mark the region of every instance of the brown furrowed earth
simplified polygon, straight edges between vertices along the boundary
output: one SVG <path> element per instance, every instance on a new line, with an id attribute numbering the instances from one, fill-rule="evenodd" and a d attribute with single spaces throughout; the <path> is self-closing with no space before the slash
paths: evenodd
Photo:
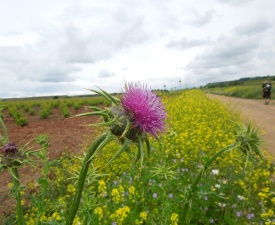
<path id="1" fill-rule="evenodd" d="M 47 157 L 50 159 L 58 158 L 65 151 L 69 151 L 74 154 L 83 154 L 83 149 L 91 144 L 95 134 L 95 129 L 90 126 L 81 126 L 89 124 L 95 123 L 98 117 L 88 116 L 90 117 L 63 118 L 60 109 L 52 109 L 51 115 L 46 119 L 39 119 L 39 112 L 35 115 L 25 115 L 28 119 L 28 125 L 22 127 L 16 124 L 13 118 L 9 116 L 7 110 L 3 110 L 4 117 L 3 119 L 8 130 L 9 137 L 9 141 L 15 143 L 18 147 L 23 146 L 28 142 L 35 139 L 39 134 L 47 134 L 49 138 L 49 145 L 47 151 Z M 1 225 L 5 215 L 10 214 L 15 208 L 15 201 L 9 195 L 9 189 L 8 185 L 12 180 L 10 175 L 6 169 L 0 175 L 0 223 Z M 40 171 L 27 166 L 19 169 L 20 179 L 23 185 L 34 180 L 39 177 Z M 70 109 L 71 116 L 85 112 L 87 112 L 84 107 L 78 110 Z M 34 146 L 34 150 L 40 147 L 42 146 Z"/>

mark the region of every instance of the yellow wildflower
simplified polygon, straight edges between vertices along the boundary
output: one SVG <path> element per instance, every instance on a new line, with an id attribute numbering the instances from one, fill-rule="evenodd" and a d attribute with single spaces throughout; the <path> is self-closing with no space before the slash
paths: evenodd
<path id="1" fill-rule="evenodd" d="M 117 188 L 113 188 L 115 189 L 112 189 L 111 196 L 112 194 L 112 199 L 117 205 L 121 200 L 121 198 L 119 190 Z"/>
<path id="2" fill-rule="evenodd" d="M 107 189 L 106 184 L 104 181 L 105 180 L 99 180 L 98 182 L 99 186 L 98 187 L 98 191 L 100 196 L 106 196 L 107 193 L 106 190 Z"/>
<path id="3" fill-rule="evenodd" d="M 179 219 L 179 218 L 178 214 L 174 213 L 172 213 L 170 220 L 171 218 L 171 224 L 169 225 L 178 225 Z"/>
<path id="4" fill-rule="evenodd" d="M 123 225 L 124 220 L 126 219 L 130 211 L 130 208 L 127 206 L 123 206 L 125 207 L 120 208 L 117 210 L 116 211 L 114 215 L 113 213 L 110 217 L 111 219 L 116 221 L 117 223 L 117 225 Z"/>
<path id="5" fill-rule="evenodd" d="M 96 209 L 95 207 L 94 213 L 98 215 L 99 216 L 99 220 L 103 219 L 103 209 L 101 207 L 97 207 Z"/>

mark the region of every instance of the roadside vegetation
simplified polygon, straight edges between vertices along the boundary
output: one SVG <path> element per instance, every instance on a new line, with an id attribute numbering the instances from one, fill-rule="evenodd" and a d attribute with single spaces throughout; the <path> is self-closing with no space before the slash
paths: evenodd
<path id="1" fill-rule="evenodd" d="M 273 89 L 275 89 L 275 76 L 266 76 L 268 77 L 248 78 L 244 78 L 239 80 L 233 81 L 223 82 L 211 83 L 207 85 L 203 88 L 206 93 L 210 93 L 215 94 L 227 96 L 248 99 L 262 99 L 262 87 L 261 87 L 264 82 L 264 81 L 268 81 L 272 83 Z"/>
<path id="2" fill-rule="evenodd" d="M 1 101 L 0 104 L 3 108 L 3 110 L 7 110 L 12 118 L 13 118 L 17 125 L 22 126 L 28 126 L 28 118 L 31 118 L 33 116 L 37 116 L 41 119 L 48 119 L 50 116 L 53 109 L 60 109 L 60 112 L 63 118 L 66 118 L 70 116 L 70 110 L 77 110 L 81 107 L 86 106 L 95 106 L 105 104 L 107 103 L 105 99 L 99 96 L 94 96 L 92 97 L 82 97 L 62 98 L 58 99 L 57 97 L 50 98 L 32 99 L 31 98 L 27 99 L 22 99 L 12 100 L 6 99 Z"/>
<path id="3" fill-rule="evenodd" d="M 142 169 L 138 165 L 132 166 L 138 150 L 134 147 L 124 152 L 108 166 L 105 165 L 119 149 L 119 142 L 113 142 L 106 147 L 94 159 L 86 180 L 80 207 L 73 224 L 123 225 L 150 224 L 176 225 L 185 224 L 195 225 L 206 224 L 242 225 L 247 224 L 275 224 L 275 177 L 274 166 L 268 153 L 262 148 L 265 159 L 253 153 L 253 146 L 249 156 L 244 154 L 246 146 L 228 151 L 216 158 L 209 166 L 205 166 L 211 157 L 221 150 L 233 144 L 236 140 L 236 132 L 241 123 L 239 115 L 233 112 L 217 101 L 208 99 L 202 90 L 186 90 L 171 94 L 167 93 L 161 95 L 167 111 L 167 132 L 160 137 L 161 141 L 150 139 L 151 147 L 150 155 L 145 154 Z M 87 148 L 79 150 L 80 155 L 72 155 L 69 150 L 64 152 L 63 156 L 52 161 L 43 158 L 42 177 L 28 184 L 21 190 L 24 214 L 26 225 L 51 224 L 56 225 L 65 223 L 67 208 L 76 192 L 76 184 L 83 158 L 82 151 L 86 152 L 92 140 L 87 139 Z M 41 111 L 55 107 L 49 102 L 35 102 L 27 107 L 41 107 Z M 66 107 L 80 107 L 96 103 L 86 100 L 81 103 L 77 101 L 67 102 Z M 46 135 L 38 134 L 37 143 L 41 144 L 45 152 L 48 144 Z M 6 220 L 1 224 L 15 224 L 15 215 L 7 215 Z M 8 109 L 13 108 L 23 111 L 26 107 L 20 107 L 13 104 L 5 104 Z M 58 100 L 58 108 L 65 104 L 64 100 Z M 97 98 L 97 105 L 108 104 Z M 199 181 L 195 189 L 190 189 L 196 180 Z M 225 87 L 220 94 L 225 94 L 226 90 L 234 87 Z M 207 91 L 219 91 L 216 87 L 207 89 Z M 201 180 L 196 179 L 203 170 Z M 14 186 L 10 182 L 9 186 L 12 191 Z M 102 128 L 98 128 L 98 134 L 102 132 Z M 258 82 L 254 87 L 260 88 Z M 253 161 L 248 159 L 253 155 Z"/>

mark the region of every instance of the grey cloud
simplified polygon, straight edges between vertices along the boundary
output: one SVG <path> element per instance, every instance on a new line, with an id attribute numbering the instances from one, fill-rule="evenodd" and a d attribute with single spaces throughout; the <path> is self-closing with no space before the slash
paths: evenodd
<path id="1" fill-rule="evenodd" d="M 103 69 L 105 70 L 101 70 L 99 73 L 99 76 L 98 77 L 104 78 L 116 76 L 116 74 L 108 71 L 107 69 Z"/>
<path id="2" fill-rule="evenodd" d="M 219 1 L 221 3 L 232 5 L 242 5 L 249 2 L 251 3 L 251 2 L 255 0 L 216 0 Z"/>
<path id="3" fill-rule="evenodd" d="M 11 63 L 9 62 L 18 63 L 24 63 L 28 62 L 27 54 L 26 54 L 28 51 L 28 47 L 12 46 L 0 46 L 0 59 L 1 63 L 5 62 L 6 63 Z"/>
<path id="4" fill-rule="evenodd" d="M 235 28 L 235 33 L 239 35 L 246 35 L 250 36 L 255 35 L 259 33 L 261 33 L 265 31 L 273 26 L 274 25 L 267 20 L 265 19 L 261 19 L 263 20 L 258 20 Z"/>
<path id="5" fill-rule="evenodd" d="M 231 68 L 236 66 L 238 67 L 243 66 L 248 63 L 253 59 L 255 51 L 258 49 L 259 43 L 256 38 L 242 38 L 244 39 L 236 38 L 220 38 L 217 42 L 217 44 L 213 46 L 213 48 L 196 57 L 193 61 L 188 64 L 186 68 L 196 74 L 220 73 L 222 69 L 227 68 Z"/>
<path id="6" fill-rule="evenodd" d="M 42 66 L 45 68 L 41 68 L 41 65 L 38 66 L 40 67 L 34 66 L 33 70 L 34 74 L 36 70 L 38 75 L 37 80 L 43 82 L 71 82 L 77 79 L 70 74 L 81 71 L 81 69 L 76 66 L 67 64 L 65 63 L 56 63 L 50 64 L 52 63 L 46 63 L 46 64 Z"/>
<path id="7" fill-rule="evenodd" d="M 59 51 L 66 61 L 72 63 L 93 63 L 99 60 L 108 59 L 121 50 L 132 46 L 132 45 L 141 43 L 145 41 L 149 38 L 149 34 L 143 29 L 143 18 L 137 14 L 132 14 L 124 9 L 119 9 L 107 15 L 93 27 L 93 29 L 84 30 L 72 22 L 65 30 L 64 33 L 65 42 L 62 47 L 60 47 Z"/>
<path id="8" fill-rule="evenodd" d="M 169 48 L 184 49 L 195 47 L 201 46 L 207 44 L 209 44 L 210 41 L 206 39 L 190 39 L 184 38 L 178 41 L 171 41 L 165 46 Z"/>
<path id="9" fill-rule="evenodd" d="M 203 14 L 195 10 L 193 10 L 193 14 L 192 19 L 189 19 L 187 23 L 191 24 L 193 26 L 198 27 L 202 27 L 211 22 L 212 19 L 215 13 L 215 11 L 213 10 L 209 10 L 203 13 Z"/>
<path id="10" fill-rule="evenodd" d="M 15 69 L 18 73 L 19 80 L 20 79 L 26 79 L 34 81 L 45 82 L 70 82 L 75 80 L 76 78 L 71 75 L 73 73 L 81 71 L 79 67 L 72 65 L 60 62 L 54 61 L 55 62 L 46 61 L 48 62 L 44 62 L 38 61 L 40 62 L 31 62 L 25 65 L 18 65 Z"/>
<path id="11" fill-rule="evenodd" d="M 44 54 L 44 51 L 35 47 L 31 46 L 13 46 L 11 47 L 0 47 L 0 66 L 2 71 L 5 71 L 5 75 L 13 76 L 15 79 L 20 80 L 29 79 L 27 80 L 46 82 L 66 82 L 74 80 L 70 75 L 71 74 L 80 71 L 80 68 L 74 65 L 68 64 L 56 59 L 53 53 L 52 59 L 48 56 Z"/>

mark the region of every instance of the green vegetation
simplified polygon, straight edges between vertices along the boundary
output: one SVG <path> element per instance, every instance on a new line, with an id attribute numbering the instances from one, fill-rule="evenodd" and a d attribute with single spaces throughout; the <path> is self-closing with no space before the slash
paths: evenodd
<path id="1" fill-rule="evenodd" d="M 204 224 L 242 225 L 247 224 L 271 224 L 275 219 L 275 192 L 274 167 L 270 157 L 262 146 L 262 151 L 266 157 L 265 161 L 252 151 L 244 154 L 246 147 L 253 148 L 255 139 L 249 143 L 248 133 L 239 134 L 236 124 L 241 124 L 240 117 L 219 102 L 208 99 L 201 90 L 188 90 L 176 95 L 163 94 L 162 98 L 168 112 L 167 127 L 167 132 L 160 137 L 162 141 L 150 140 L 151 148 L 150 156 L 144 155 L 144 166 L 141 171 L 139 165 L 132 166 L 138 151 L 137 147 L 133 146 L 119 156 L 111 165 L 106 167 L 107 162 L 111 159 L 120 147 L 119 142 L 112 142 L 93 158 L 92 166 L 88 172 L 80 207 L 73 224 L 96 224 L 100 225 L 111 224 L 121 225 L 152 224 L 176 225 L 185 224 L 195 225 Z M 42 177 L 37 180 L 27 183 L 21 193 L 24 204 L 24 217 L 27 225 L 50 224 L 65 224 L 68 205 L 76 193 L 76 183 L 82 163 L 82 155 L 71 155 L 69 149 L 58 159 L 49 161 L 43 156 L 44 164 Z M 237 141 L 241 141 L 241 147 L 228 152 L 225 146 L 230 146 Z M 41 136 L 36 141 L 47 148 L 47 137 Z M 15 224 L 15 216 L 7 217 L 5 224 Z M 212 155 L 216 155 L 215 160 L 211 161 Z M 222 155 L 216 154 L 225 149 Z M 88 146 L 82 150 L 87 153 Z M 87 143 L 94 142 L 87 138 Z M 14 184 L 8 184 L 12 189 Z M 253 155 L 253 160 L 248 160 Z M 194 181 L 197 185 L 193 187 Z"/>
<path id="2" fill-rule="evenodd" d="M 54 98 L 38 98 L 40 99 L 34 98 L 25 99 L 7 100 L 2 100 L 4 106 L 4 110 L 8 110 L 10 116 L 15 120 L 17 125 L 24 126 L 28 125 L 27 116 L 39 115 L 39 119 L 46 119 L 50 117 L 52 110 L 60 108 L 61 114 L 62 117 L 67 118 L 71 115 L 71 110 L 78 110 L 84 106 L 96 106 L 104 104 L 106 105 L 110 104 L 105 99 L 99 96 L 85 97 L 60 98 L 59 98 L 58 99 L 55 95 Z"/>
<path id="3" fill-rule="evenodd" d="M 274 89 L 275 83 L 275 76 L 266 76 L 266 77 L 244 78 L 238 80 L 232 81 L 223 82 L 211 83 L 207 84 L 204 88 L 205 92 L 209 93 L 222 95 L 241 98 L 250 99 L 262 99 L 262 87 L 261 87 L 264 82 L 264 81 L 268 81 L 272 83 Z"/>

